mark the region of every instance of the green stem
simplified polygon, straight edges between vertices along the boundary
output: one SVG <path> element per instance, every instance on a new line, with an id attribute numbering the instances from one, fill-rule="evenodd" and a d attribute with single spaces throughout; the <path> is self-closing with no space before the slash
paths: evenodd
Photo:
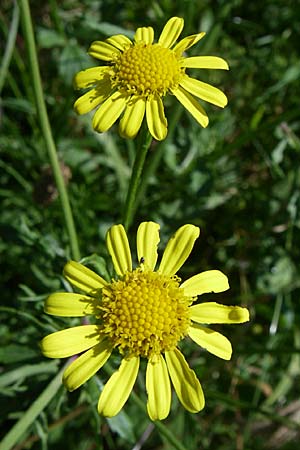
<path id="1" fill-rule="evenodd" d="M 158 167 L 164 152 L 167 142 L 172 140 L 172 136 L 179 121 L 179 119 L 182 113 L 182 109 L 181 105 L 176 105 L 173 112 L 172 118 L 169 125 L 168 130 L 168 138 L 161 142 L 156 146 L 154 151 L 149 159 L 147 166 L 144 171 L 143 176 L 139 188 L 139 192 L 137 198 L 135 202 L 135 210 L 136 210 L 141 200 L 141 199 L 145 197 L 148 184 L 149 180 L 156 171 L 157 167 Z"/>
<path id="2" fill-rule="evenodd" d="M 154 421 L 153 423 L 158 430 L 159 430 L 160 434 L 164 436 L 174 449 L 179 450 L 187 450 L 187 448 L 178 440 L 174 434 L 174 432 L 168 429 L 162 422 L 158 421 Z M 133 392 L 132 391 L 131 396 L 132 399 L 135 403 L 142 411 L 146 413 L 146 411 L 145 404 L 143 400 L 141 400 L 139 396 Z"/>
<path id="3" fill-rule="evenodd" d="M 273 315 L 271 322 L 270 328 L 269 330 L 271 335 L 274 335 L 277 331 L 279 321 L 283 303 L 283 295 L 282 293 L 278 293 L 276 299 Z"/>
<path id="4" fill-rule="evenodd" d="M 126 230 L 128 229 L 132 222 L 135 213 L 136 207 L 135 203 L 137 196 L 137 192 L 140 182 L 141 176 L 143 169 L 147 153 L 152 141 L 152 137 L 148 131 L 145 126 L 141 131 L 138 142 L 136 155 L 133 167 L 129 185 L 125 204 L 125 208 L 123 218 L 123 223 Z"/>
<path id="5" fill-rule="evenodd" d="M 64 366 L 41 394 L 32 404 L 29 408 L 22 416 L 19 420 L 10 430 L 3 439 L 0 444 L 0 450 L 8 450 L 12 449 L 22 436 L 28 429 L 41 412 L 42 412 L 56 394 L 61 385 L 62 374 L 66 366 Z"/>
<path id="6" fill-rule="evenodd" d="M 7 38 L 7 42 L 1 64 L 0 71 L 0 95 L 5 82 L 5 80 L 15 45 L 16 38 L 19 24 L 19 9 L 18 4 L 14 1 L 14 6 L 11 24 L 9 30 Z"/>
<path id="7" fill-rule="evenodd" d="M 20 0 L 21 15 L 22 19 L 25 39 L 27 47 L 30 67 L 36 104 L 37 112 L 49 157 L 60 198 L 66 226 L 69 237 L 72 257 L 77 260 L 80 260 L 80 255 L 77 236 L 71 208 L 68 195 L 58 159 L 56 148 L 53 138 L 44 99 L 35 43 L 33 29 L 28 0 Z"/>
<path id="8" fill-rule="evenodd" d="M 49 0 L 50 8 L 50 13 L 54 24 L 61 36 L 65 37 L 65 33 L 64 26 L 58 12 L 58 8 L 57 1 L 55 0 Z"/>

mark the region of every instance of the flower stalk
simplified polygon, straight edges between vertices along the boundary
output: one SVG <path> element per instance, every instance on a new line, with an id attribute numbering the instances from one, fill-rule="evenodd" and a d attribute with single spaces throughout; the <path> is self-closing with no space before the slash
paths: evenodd
<path id="1" fill-rule="evenodd" d="M 132 222 L 137 206 L 137 192 L 139 187 L 147 153 L 150 147 L 152 141 L 152 137 L 145 125 L 142 129 L 138 139 L 136 155 L 128 188 L 123 217 L 123 225 L 127 231 Z"/>
<path id="2" fill-rule="evenodd" d="M 28 0 L 20 0 L 21 15 L 25 40 L 27 48 L 29 60 L 29 64 L 32 78 L 37 113 L 39 120 L 46 147 L 49 157 L 54 177 L 58 190 L 70 244 L 72 257 L 76 260 L 80 260 L 80 254 L 77 235 L 72 212 L 68 195 L 63 176 L 61 170 L 56 148 L 52 134 L 44 98 L 36 48 L 30 11 Z"/>

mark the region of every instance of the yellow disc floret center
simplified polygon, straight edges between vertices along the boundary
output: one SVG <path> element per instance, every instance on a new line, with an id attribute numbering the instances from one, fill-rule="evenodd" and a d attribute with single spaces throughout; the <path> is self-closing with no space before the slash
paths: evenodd
<path id="1" fill-rule="evenodd" d="M 178 59 L 173 51 L 158 44 L 153 44 L 138 43 L 125 50 L 117 59 L 113 67 L 112 80 L 119 90 L 123 90 L 129 94 L 134 94 L 142 96 L 147 96 L 153 94 L 165 95 L 168 90 L 177 86 L 185 70 L 180 67 Z"/>
<path id="2" fill-rule="evenodd" d="M 192 300 L 184 295 L 184 290 L 179 288 L 179 277 L 167 277 L 156 272 L 149 271 L 139 268 L 131 272 L 126 273 L 121 280 L 114 281 L 102 290 L 102 311 L 103 333 L 107 335 L 114 347 L 118 347 L 121 354 L 130 354 L 138 356 L 150 357 L 175 348 L 179 340 L 186 335 L 190 323 L 188 309 Z"/>

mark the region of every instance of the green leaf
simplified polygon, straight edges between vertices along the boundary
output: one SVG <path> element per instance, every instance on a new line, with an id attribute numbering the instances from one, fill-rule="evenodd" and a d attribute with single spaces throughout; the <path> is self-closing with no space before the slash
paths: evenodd
<path id="1" fill-rule="evenodd" d="M 95 19 L 91 16 L 89 16 L 88 21 L 87 19 L 84 23 L 84 27 L 91 30 L 96 31 L 106 36 L 109 36 L 119 34 L 123 34 L 130 38 L 134 38 L 134 32 L 123 27 L 106 22 L 100 22 Z"/>
<path id="2" fill-rule="evenodd" d="M 97 273 L 103 277 L 108 281 L 110 280 L 110 276 L 108 271 L 106 262 L 104 258 L 96 254 L 92 254 L 92 255 L 82 258 L 80 262 L 85 265 L 89 265 L 93 268 L 94 268 Z"/>
<path id="3" fill-rule="evenodd" d="M 41 353 L 35 349 L 33 349 L 24 345 L 10 344 L 6 346 L 1 348 L 0 349 L 0 362 L 3 364 L 10 364 L 18 362 L 30 360 L 37 357 Z"/>
<path id="4" fill-rule="evenodd" d="M 112 431 L 116 433 L 120 436 L 126 441 L 131 443 L 135 442 L 136 439 L 134 433 L 134 427 L 132 421 L 131 421 L 129 416 L 123 411 L 121 411 L 117 416 L 110 418 L 107 419 L 108 424 Z"/>
<path id="5" fill-rule="evenodd" d="M 38 43 L 41 48 L 50 48 L 60 46 L 64 46 L 65 44 L 65 38 L 58 33 L 57 31 L 50 29 L 42 28 L 38 28 L 37 31 L 37 39 Z"/>
<path id="6" fill-rule="evenodd" d="M 70 40 L 63 49 L 60 55 L 59 59 L 58 68 L 59 74 L 66 84 L 72 86 L 73 76 L 78 72 L 93 65 L 91 59 L 84 50 L 79 47 L 76 41 Z"/>
<path id="7" fill-rule="evenodd" d="M 8 386 L 18 381 L 23 380 L 28 377 L 30 377 L 42 373 L 53 373 L 57 371 L 58 361 L 52 361 L 48 362 L 45 362 L 37 364 L 29 365 L 25 365 L 0 375 L 0 388 Z"/>
<path id="8" fill-rule="evenodd" d="M 292 290 L 294 286 L 293 285 L 296 273 L 296 269 L 294 264 L 291 259 L 287 256 L 282 256 L 269 268 L 269 272 L 266 272 L 258 281 L 258 288 L 264 292 L 276 294 L 280 292 L 288 292 Z"/>

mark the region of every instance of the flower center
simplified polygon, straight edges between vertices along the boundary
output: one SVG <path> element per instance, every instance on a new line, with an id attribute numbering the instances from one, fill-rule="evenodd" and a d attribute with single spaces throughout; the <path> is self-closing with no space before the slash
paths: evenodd
<path id="1" fill-rule="evenodd" d="M 180 65 L 175 53 L 173 51 L 158 44 L 153 44 L 138 43 L 125 50 L 116 60 L 113 67 L 112 80 L 114 85 L 129 94 L 134 94 L 143 96 L 147 96 L 153 94 L 165 95 L 169 89 L 177 86 L 184 73 L 184 69 L 180 67 Z"/>
<path id="2" fill-rule="evenodd" d="M 131 272 L 127 272 L 121 280 L 114 281 L 102 290 L 102 311 L 103 331 L 122 354 L 132 354 L 137 356 L 152 357 L 158 354 L 175 348 L 179 340 L 186 335 L 190 322 L 188 308 L 192 299 L 184 295 L 184 290 L 179 288 L 180 279 L 175 276 L 171 278 L 158 273 L 139 268 Z"/>

